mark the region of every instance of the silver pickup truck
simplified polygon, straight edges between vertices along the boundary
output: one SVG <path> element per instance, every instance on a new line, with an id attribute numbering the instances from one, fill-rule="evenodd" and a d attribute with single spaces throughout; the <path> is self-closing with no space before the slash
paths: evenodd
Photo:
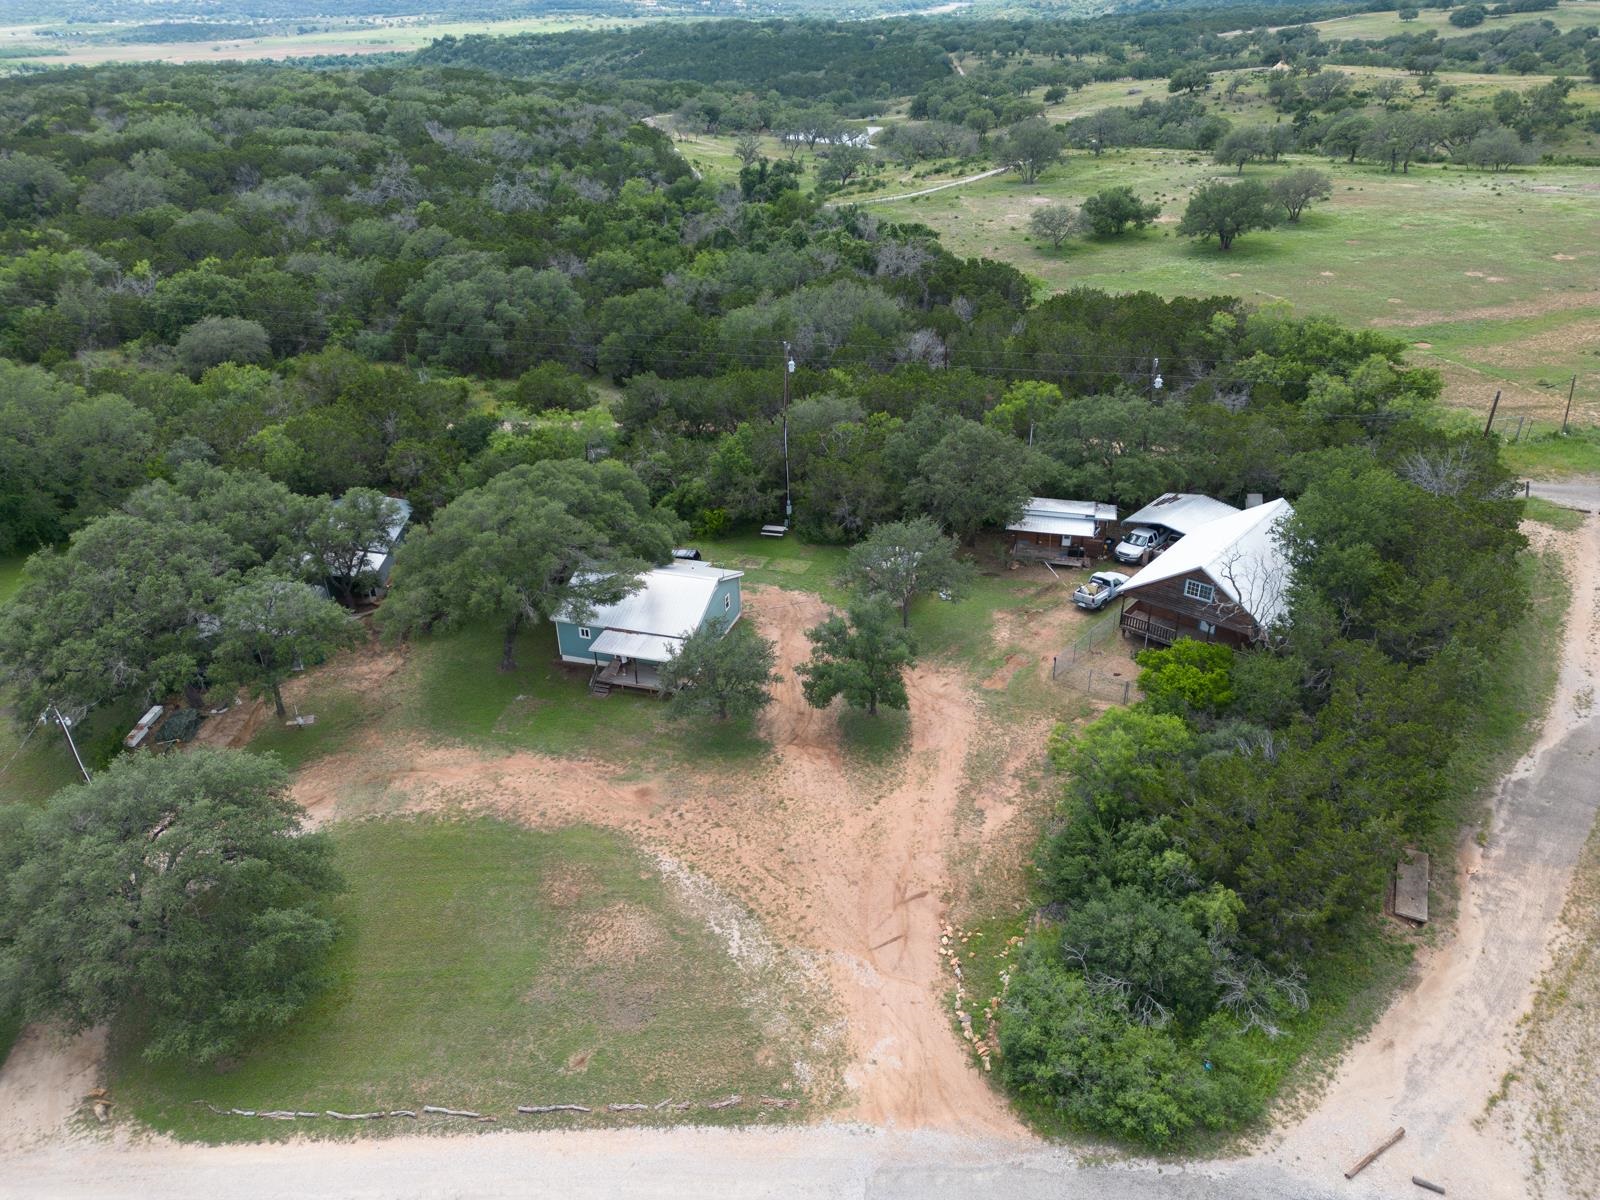
<path id="1" fill-rule="evenodd" d="M 1151 527 L 1139 527 L 1130 531 L 1124 539 L 1115 547 L 1114 555 L 1119 561 L 1129 564 L 1139 564 L 1174 539 L 1174 535 L 1168 530 Z"/>

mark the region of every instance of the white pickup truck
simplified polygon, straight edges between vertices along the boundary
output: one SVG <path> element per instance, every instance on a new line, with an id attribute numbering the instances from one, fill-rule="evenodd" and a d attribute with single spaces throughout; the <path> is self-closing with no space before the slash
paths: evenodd
<path id="1" fill-rule="evenodd" d="M 1093 611 L 1101 609 L 1115 597 L 1129 581 L 1130 577 L 1119 572 L 1104 571 L 1094 573 L 1073 592 L 1073 601 L 1078 607 Z"/>
<path id="2" fill-rule="evenodd" d="M 1138 564 L 1145 561 L 1150 555 L 1164 547 L 1176 537 L 1168 530 L 1152 527 L 1137 527 L 1129 532 L 1126 537 L 1114 548 L 1114 555 L 1119 561 L 1129 564 Z"/>

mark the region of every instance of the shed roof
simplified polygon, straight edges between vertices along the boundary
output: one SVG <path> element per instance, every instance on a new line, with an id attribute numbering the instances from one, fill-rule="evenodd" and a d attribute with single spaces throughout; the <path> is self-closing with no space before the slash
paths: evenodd
<path id="1" fill-rule="evenodd" d="M 661 639 L 680 640 L 698 628 L 704 619 L 717 585 L 725 580 L 743 577 L 741 572 L 719 568 L 703 561 L 675 560 L 668 564 L 645 572 L 639 588 L 614 604 L 597 607 L 584 623 L 607 630 L 592 646 L 596 653 L 616 653 L 663 662 L 670 652 L 658 657 Z M 655 638 L 656 648 L 647 654 L 644 650 L 603 650 L 600 642 L 612 633 L 646 635 Z M 573 621 L 571 614 L 563 613 L 560 619 Z"/>
<path id="2" fill-rule="evenodd" d="M 1277 530 L 1293 510 L 1288 501 L 1281 498 L 1254 508 L 1233 512 L 1191 532 L 1137 574 L 1124 589 L 1124 594 L 1197 571 L 1203 573 L 1262 627 L 1270 626 L 1286 609 L 1289 566 L 1277 542 Z"/>
<path id="3" fill-rule="evenodd" d="M 1158 525 L 1185 536 L 1216 520 L 1240 512 L 1237 508 L 1204 495 L 1184 493 L 1166 493 L 1128 517 L 1124 523 L 1129 526 Z"/>
<path id="4" fill-rule="evenodd" d="M 1114 505 L 1091 501 L 1065 500 L 1043 497 L 1032 497 L 1025 503 L 1023 514 L 1020 520 L 1007 526 L 1008 531 L 1084 537 L 1095 535 L 1097 522 L 1114 522 L 1117 518 L 1117 511 Z"/>

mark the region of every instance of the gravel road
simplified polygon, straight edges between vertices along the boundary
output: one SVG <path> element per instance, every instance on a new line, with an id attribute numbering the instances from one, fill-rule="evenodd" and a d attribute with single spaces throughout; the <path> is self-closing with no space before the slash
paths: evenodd
<path id="1" fill-rule="evenodd" d="M 1308 1181 L 1274 1165 L 1251 1162 L 1224 1167 L 1086 1167 L 1065 1151 L 1007 1140 L 973 1140 L 936 1132 L 896 1133 L 862 1127 L 825 1126 L 791 1130 L 693 1130 L 574 1133 L 505 1133 L 449 1138 L 214 1148 L 69 1144 L 9 1161 L 0 1177 L 0 1195 L 19 1200 L 90 1200 L 158 1196 L 165 1200 L 273 1200 L 332 1197 L 342 1200 L 519 1200 L 548 1197 L 564 1200 L 769 1200 L 1254 1200 L 1372 1200 L 1382 1194 L 1334 1177 Z"/>
<path id="2" fill-rule="evenodd" d="M 1539 497 L 1560 505 L 1593 513 L 1600 510 L 1600 480 L 1578 478 L 1564 481 L 1531 481 L 1530 493 L 1534 496 Z"/>

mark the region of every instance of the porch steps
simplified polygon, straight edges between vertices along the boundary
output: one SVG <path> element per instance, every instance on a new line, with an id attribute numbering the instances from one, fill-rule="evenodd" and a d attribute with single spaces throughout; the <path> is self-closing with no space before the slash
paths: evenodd
<path id="1" fill-rule="evenodd" d="M 612 689 L 612 685 L 597 680 L 590 682 L 589 689 L 590 694 L 596 697 L 603 698 L 609 695 Z"/>

